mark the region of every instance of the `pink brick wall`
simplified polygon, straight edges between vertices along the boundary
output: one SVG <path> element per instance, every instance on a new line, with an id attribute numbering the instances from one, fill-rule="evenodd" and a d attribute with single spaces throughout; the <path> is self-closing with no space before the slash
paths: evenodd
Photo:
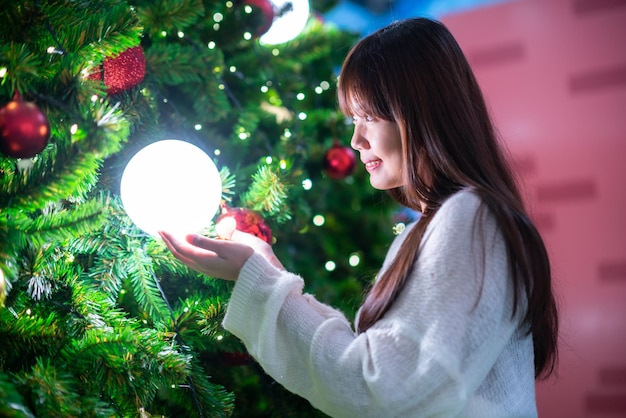
<path id="1" fill-rule="evenodd" d="M 562 314 L 561 357 L 558 378 L 537 384 L 540 417 L 626 417 L 626 0 L 516 0 L 442 18 L 454 33 L 471 61 L 493 113 L 496 123 L 516 162 L 530 206 L 551 254 Z"/>

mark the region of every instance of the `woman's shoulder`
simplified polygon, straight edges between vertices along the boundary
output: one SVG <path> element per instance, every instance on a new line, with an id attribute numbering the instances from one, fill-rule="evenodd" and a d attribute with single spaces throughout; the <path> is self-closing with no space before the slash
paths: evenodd
<path id="1" fill-rule="evenodd" d="M 476 190 L 471 187 L 466 187 L 449 196 L 441 205 L 441 209 L 466 211 L 470 212 L 475 211 L 480 207 L 482 201 Z"/>
<path id="2" fill-rule="evenodd" d="M 496 222 L 490 211 L 476 190 L 468 187 L 461 190 L 453 194 L 446 199 L 435 213 L 425 232 L 425 238 L 434 234 L 439 237 L 448 237 L 455 240 L 468 238 L 476 231 L 476 227 L 484 232 L 491 231 L 496 228 Z"/>
<path id="3" fill-rule="evenodd" d="M 479 211 L 482 205 L 482 200 L 474 188 L 464 188 L 445 199 L 434 215 L 432 222 L 437 224 L 443 222 L 447 223 L 466 222 L 473 220 Z"/>
<path id="4" fill-rule="evenodd" d="M 472 188 L 466 187 L 451 195 L 445 199 L 435 214 L 431 223 L 439 224 L 440 223 L 471 222 L 475 217 L 481 206 L 482 200 L 476 191 Z M 402 233 L 395 237 L 392 247 L 399 247 L 406 237 L 411 229 L 413 229 L 420 218 L 411 222 L 406 225 Z"/>

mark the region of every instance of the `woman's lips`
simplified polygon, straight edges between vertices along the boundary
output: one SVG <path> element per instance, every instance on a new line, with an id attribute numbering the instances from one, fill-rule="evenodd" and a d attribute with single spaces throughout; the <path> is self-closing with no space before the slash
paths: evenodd
<path id="1" fill-rule="evenodd" d="M 373 161 L 369 161 L 365 162 L 365 167 L 368 172 L 371 172 L 375 170 L 382 164 L 382 160 L 371 160 Z"/>

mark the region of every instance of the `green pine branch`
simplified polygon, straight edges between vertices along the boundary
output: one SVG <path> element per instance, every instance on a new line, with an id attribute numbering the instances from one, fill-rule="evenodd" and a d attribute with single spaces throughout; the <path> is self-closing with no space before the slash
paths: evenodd
<path id="1" fill-rule="evenodd" d="M 196 23 L 205 13 L 203 2 L 200 0 L 161 0 L 151 1 L 137 1 L 139 5 L 138 15 L 142 23 L 146 28 L 147 35 L 154 37 L 158 37 L 164 31 L 166 32 L 178 30 L 182 30 Z"/>
<path id="2" fill-rule="evenodd" d="M 285 222 L 291 218 L 291 213 L 286 201 L 289 194 L 289 186 L 285 184 L 280 176 L 278 169 L 274 169 L 267 165 L 261 165 L 252 177 L 252 182 L 246 192 L 241 198 L 244 206 L 262 213 L 276 219 L 277 222 Z"/>
<path id="3" fill-rule="evenodd" d="M 55 2 L 40 2 L 39 15 L 50 33 L 50 37 L 60 39 L 61 45 L 54 45 L 68 52 L 76 52 L 86 47 L 93 48 L 100 56 L 115 56 L 127 49 L 139 44 L 142 29 L 137 18 L 127 4 L 115 0 L 97 1 L 87 1 L 77 7 L 75 2 L 67 0 Z M 107 13 L 101 13 L 104 9 Z"/>
<path id="4" fill-rule="evenodd" d="M 67 369 L 54 365 L 51 359 L 38 358 L 30 373 L 21 373 L 16 375 L 19 386 L 28 387 L 32 392 L 31 396 L 38 401 L 32 405 L 36 416 L 81 416 L 96 417 L 111 416 L 113 412 L 106 403 L 95 397 L 83 395 L 80 390 L 81 384 Z"/>
<path id="5" fill-rule="evenodd" d="M 36 246 L 43 246 L 51 242 L 65 242 L 72 239 L 76 236 L 85 234 L 99 228 L 106 219 L 105 202 L 100 199 L 93 199 L 83 202 L 68 209 L 59 203 L 51 203 L 48 207 L 44 209 L 43 214 L 29 222 L 21 225 L 14 225 L 30 237 L 30 241 Z"/>

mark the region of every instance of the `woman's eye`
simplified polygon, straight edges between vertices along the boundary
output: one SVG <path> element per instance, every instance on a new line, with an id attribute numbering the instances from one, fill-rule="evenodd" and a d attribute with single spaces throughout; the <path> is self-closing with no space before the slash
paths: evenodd
<path id="1" fill-rule="evenodd" d="M 377 119 L 374 117 L 369 115 L 366 115 L 362 116 L 353 116 L 352 119 L 352 123 L 355 124 L 360 120 L 362 121 L 369 122 L 373 122 Z"/>

